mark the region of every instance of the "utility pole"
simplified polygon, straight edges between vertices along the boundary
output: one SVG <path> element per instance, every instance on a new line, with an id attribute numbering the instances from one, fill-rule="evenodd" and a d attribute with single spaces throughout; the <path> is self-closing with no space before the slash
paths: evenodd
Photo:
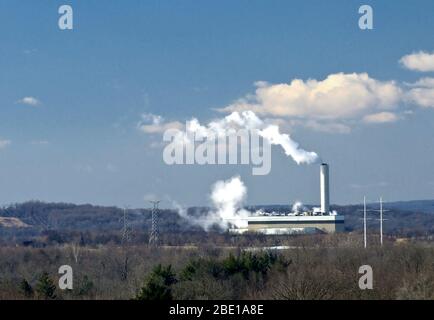
<path id="1" fill-rule="evenodd" d="M 383 200 L 381 196 L 380 198 L 380 243 L 382 247 L 383 245 Z"/>
<path id="2" fill-rule="evenodd" d="M 388 219 L 383 219 L 384 212 L 388 211 L 390 210 L 384 210 L 383 205 L 383 199 L 384 198 L 380 197 L 380 210 L 372 210 L 380 213 L 380 218 L 377 220 L 380 220 L 380 243 L 382 247 L 383 245 L 383 221 L 387 220 Z"/>
<path id="3" fill-rule="evenodd" d="M 364 248 L 367 248 L 367 220 L 372 220 L 372 218 L 367 218 L 367 213 L 368 211 L 373 212 L 379 212 L 380 214 L 380 218 L 378 219 L 373 219 L 376 220 L 380 220 L 380 243 L 382 247 L 383 245 L 383 221 L 388 220 L 383 218 L 384 211 L 385 212 L 389 210 L 384 210 L 383 205 L 383 199 L 384 198 L 380 197 L 380 210 L 371 209 L 367 210 L 366 199 L 366 195 L 364 198 L 364 208 L 363 210 L 364 214 L 363 218 L 364 230 Z"/>
<path id="4" fill-rule="evenodd" d="M 364 243 L 364 247 L 366 250 L 367 246 L 367 221 L 368 219 L 370 220 L 371 218 L 367 218 L 367 210 L 368 212 L 366 201 L 366 196 L 364 196 L 363 205 L 363 232 L 364 236 L 363 235 Z M 358 211 L 362 211 L 362 210 L 358 210 Z M 369 211 L 371 211 L 370 209 Z"/>
<path id="5" fill-rule="evenodd" d="M 367 246 L 367 217 L 366 200 L 366 196 L 364 196 L 364 247 L 366 250 Z"/>
<path id="6" fill-rule="evenodd" d="M 154 246 L 158 246 L 159 244 L 159 226 L 158 207 L 160 201 L 156 200 L 158 201 L 150 201 L 153 205 L 152 212 L 152 216 L 151 231 L 149 239 L 149 245 Z"/>

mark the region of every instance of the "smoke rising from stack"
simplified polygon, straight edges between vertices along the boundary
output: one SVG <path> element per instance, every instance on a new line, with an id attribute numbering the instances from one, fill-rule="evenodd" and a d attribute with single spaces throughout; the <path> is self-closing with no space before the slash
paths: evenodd
<path id="1" fill-rule="evenodd" d="M 259 135 L 270 144 L 280 146 L 284 151 L 286 155 L 290 157 L 298 164 L 311 164 L 318 160 L 318 155 L 314 152 L 307 151 L 300 148 L 298 143 L 292 140 L 289 134 L 282 134 L 278 125 L 267 123 L 259 118 L 253 111 L 244 111 L 242 112 L 234 112 L 227 116 L 210 122 L 206 125 L 202 125 L 198 119 L 194 118 L 186 123 L 186 132 L 179 131 L 175 139 L 176 142 L 183 145 L 194 143 L 191 138 L 193 135 L 201 139 L 210 138 L 219 138 L 229 136 L 235 133 L 235 130 L 242 129 L 251 131 L 256 130 Z"/>
<path id="2" fill-rule="evenodd" d="M 313 163 L 318 160 L 318 155 L 314 152 L 309 152 L 299 148 L 299 144 L 291 139 L 289 135 L 280 133 L 279 127 L 276 125 L 268 125 L 263 129 L 258 132 L 263 138 L 268 140 L 270 144 L 274 145 L 278 145 L 282 147 L 286 155 L 291 157 L 298 164 L 309 164 Z"/>
<path id="3" fill-rule="evenodd" d="M 210 210 L 197 216 L 187 214 L 186 210 L 177 205 L 174 206 L 178 209 L 179 215 L 187 220 L 192 224 L 200 226 L 207 231 L 214 226 L 218 226 L 222 229 L 226 230 L 231 227 L 242 228 L 248 228 L 248 220 L 249 216 L 259 216 L 265 214 L 259 210 L 255 212 L 249 211 L 244 208 L 245 201 L 247 196 L 247 189 L 243 182 L 239 176 L 235 176 L 225 181 L 217 181 L 212 187 L 210 198 L 212 205 Z M 321 207 L 310 210 L 298 201 L 293 204 L 292 209 L 292 215 L 297 215 L 302 214 L 306 211 L 309 211 L 311 215 L 337 215 L 337 211 L 330 211 L 329 198 L 329 178 L 328 165 L 322 162 L 320 170 Z"/>
<path id="4" fill-rule="evenodd" d="M 201 125 L 197 119 L 193 119 L 186 124 L 186 132 L 180 132 L 177 136 L 177 141 L 183 145 L 193 142 L 190 140 L 192 135 L 199 135 L 201 138 L 230 136 L 237 129 L 257 130 L 258 134 L 271 145 L 278 145 L 283 149 L 286 155 L 290 157 L 298 164 L 310 164 L 318 161 L 318 155 L 314 152 L 306 151 L 300 148 L 298 143 L 292 140 L 289 134 L 282 134 L 278 125 L 267 123 L 262 120 L 252 111 L 244 111 L 242 112 L 234 112 L 224 118 L 210 122 L 206 125 Z M 174 204 L 178 211 L 180 216 L 186 219 L 195 225 L 201 226 L 204 230 L 208 231 L 212 226 L 217 225 L 221 228 L 226 230 L 232 226 L 239 228 L 247 228 L 247 217 L 255 213 L 253 213 L 243 208 L 247 194 L 247 189 L 239 176 L 235 176 L 225 181 L 218 181 L 213 185 L 210 197 L 212 208 L 206 213 L 197 218 L 187 214 L 186 210 L 176 204 Z M 305 207 L 300 203 L 296 203 L 294 208 L 297 212 Z"/>

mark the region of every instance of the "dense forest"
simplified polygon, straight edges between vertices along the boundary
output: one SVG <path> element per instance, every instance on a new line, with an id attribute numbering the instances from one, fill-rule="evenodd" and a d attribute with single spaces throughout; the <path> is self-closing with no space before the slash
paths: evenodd
<path id="1" fill-rule="evenodd" d="M 357 245 L 357 239 L 345 238 L 328 239 L 326 234 L 321 241 L 307 237 L 296 247 L 285 250 L 249 250 L 238 248 L 199 247 L 195 248 L 183 247 L 165 247 L 153 248 L 146 246 L 101 246 L 97 247 L 65 245 L 44 248 L 0 247 L 0 299 L 122 299 L 155 300 L 186 299 L 434 299 L 434 247 L 421 243 L 387 244 L 383 247 L 373 246 L 366 250 Z M 74 271 L 74 286 L 72 290 L 60 290 L 58 286 L 58 267 L 65 264 L 70 265 Z M 358 267 L 368 264 L 373 268 L 373 290 L 360 290 L 358 284 L 359 278 Z M 341 244 L 333 248 L 332 242 Z"/>

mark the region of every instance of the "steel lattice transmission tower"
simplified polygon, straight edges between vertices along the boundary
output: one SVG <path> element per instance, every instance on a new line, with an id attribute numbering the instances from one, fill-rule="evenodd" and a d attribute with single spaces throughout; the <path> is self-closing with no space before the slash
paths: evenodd
<path id="1" fill-rule="evenodd" d="M 152 218 L 151 231 L 149 239 L 149 245 L 156 246 L 160 245 L 159 244 L 159 211 L 158 206 L 160 202 L 161 201 L 149 201 L 153 204 L 152 213 Z"/>
<path id="2" fill-rule="evenodd" d="M 128 211 L 129 207 L 127 206 L 125 206 L 123 210 L 123 216 L 122 220 L 123 224 L 122 231 L 122 244 L 125 244 L 130 242 L 131 240 L 131 230 L 128 219 Z"/>

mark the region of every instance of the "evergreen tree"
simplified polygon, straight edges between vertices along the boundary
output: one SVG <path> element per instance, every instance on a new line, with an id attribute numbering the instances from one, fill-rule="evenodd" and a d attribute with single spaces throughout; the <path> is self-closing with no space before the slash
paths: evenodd
<path id="1" fill-rule="evenodd" d="M 36 287 L 36 291 L 38 295 L 39 298 L 48 300 L 49 299 L 55 299 L 56 297 L 55 293 L 56 287 L 54 283 L 47 272 L 44 272 L 39 278 Z"/>
<path id="2" fill-rule="evenodd" d="M 177 282 L 174 272 L 172 270 L 171 265 L 164 267 L 160 264 L 158 264 L 147 277 L 144 285 L 134 299 L 139 300 L 172 300 L 172 293 L 171 286 Z"/>
<path id="3" fill-rule="evenodd" d="M 94 287 L 94 283 L 91 281 L 87 275 L 85 275 L 81 283 L 78 291 L 78 295 L 82 296 L 87 295 L 89 295 L 91 291 L 92 291 Z"/>
<path id="4" fill-rule="evenodd" d="M 33 289 L 26 279 L 25 280 L 24 277 L 20 283 L 19 289 L 20 287 L 20 291 L 26 298 L 30 298 L 32 297 L 34 293 Z"/>

